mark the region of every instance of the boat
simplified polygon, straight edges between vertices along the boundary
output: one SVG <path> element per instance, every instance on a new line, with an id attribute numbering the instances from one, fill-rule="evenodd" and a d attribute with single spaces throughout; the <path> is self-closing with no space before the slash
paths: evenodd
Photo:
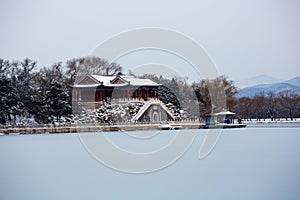
<path id="1" fill-rule="evenodd" d="M 173 125 L 172 128 L 174 130 L 178 130 L 183 128 L 179 125 Z"/>
<path id="2" fill-rule="evenodd" d="M 231 112 L 227 110 L 223 110 L 222 112 L 216 113 L 212 113 L 205 116 L 205 125 L 202 127 L 205 129 L 218 129 L 237 128 L 245 128 L 246 126 L 246 124 L 242 124 L 241 120 L 239 120 L 239 123 L 234 123 L 234 117 L 236 113 Z"/>
<path id="3" fill-rule="evenodd" d="M 179 125 L 175 125 L 163 124 L 162 126 L 161 124 L 161 128 L 160 126 L 161 130 L 178 130 L 183 128 Z"/>
<path id="4" fill-rule="evenodd" d="M 172 126 L 168 124 L 164 124 L 163 125 L 162 124 L 160 128 L 162 129 L 160 130 L 172 130 Z"/>

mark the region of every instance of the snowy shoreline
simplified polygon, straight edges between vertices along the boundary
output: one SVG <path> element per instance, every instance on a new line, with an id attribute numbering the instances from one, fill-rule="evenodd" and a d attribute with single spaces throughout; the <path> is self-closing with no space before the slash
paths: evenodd
<path id="1" fill-rule="evenodd" d="M 49 134 L 60 133 L 67 133 L 88 132 L 101 132 L 122 131 L 131 131 L 152 130 L 161 130 L 162 124 L 144 124 L 139 125 L 124 125 L 102 126 L 86 126 L 58 127 L 50 127 L 28 128 L 12 128 L 0 129 L 0 133 L 2 133 L 2 135 L 13 135 L 34 134 L 46 134 L 51 133 Z M 204 123 L 194 122 L 187 122 L 185 123 L 171 123 L 168 125 L 175 126 L 179 126 L 183 129 L 198 129 L 203 127 Z"/>
<path id="2" fill-rule="evenodd" d="M 0 128 L 0 135 L 17 135 L 38 134 L 52 134 L 69 133 L 100 132 L 105 132 L 128 131 L 137 131 L 158 130 L 162 130 L 162 126 L 167 124 L 171 126 L 179 126 L 183 129 L 201 129 L 204 125 L 204 123 L 196 122 L 179 122 L 175 123 L 171 123 L 161 124 L 162 123 L 154 124 L 145 124 L 129 125 L 124 124 L 108 126 L 100 126 L 94 125 L 80 126 L 58 127 L 38 127 L 16 128 Z M 248 121 L 244 120 L 243 123 L 246 124 L 248 128 L 300 128 L 300 119 L 296 119 L 292 121 L 290 120 L 281 120 L 273 121 L 269 119 L 264 120 L 266 121 L 262 121 L 254 120 Z"/>
<path id="3" fill-rule="evenodd" d="M 243 123 L 300 123 L 300 118 L 295 118 L 292 120 L 284 118 L 274 119 L 273 120 L 269 118 L 265 118 L 267 119 L 243 119 Z"/>

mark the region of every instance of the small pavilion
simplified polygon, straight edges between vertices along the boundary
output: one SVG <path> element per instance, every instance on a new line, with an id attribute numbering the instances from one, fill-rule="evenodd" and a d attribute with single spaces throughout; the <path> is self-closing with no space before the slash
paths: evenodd
<path id="1" fill-rule="evenodd" d="M 216 113 L 212 113 L 205 116 L 205 124 L 203 128 L 243 128 L 247 126 L 244 124 L 235 124 L 234 121 L 234 117 L 236 113 L 231 112 L 227 110 L 223 110 L 222 112 Z"/>

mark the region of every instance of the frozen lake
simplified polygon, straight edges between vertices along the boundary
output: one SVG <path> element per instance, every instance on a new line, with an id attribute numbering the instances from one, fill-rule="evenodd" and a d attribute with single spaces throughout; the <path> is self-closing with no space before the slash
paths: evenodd
<path id="1" fill-rule="evenodd" d="M 197 130 L 197 135 L 192 145 L 181 158 L 170 166 L 152 173 L 140 174 L 130 174 L 117 171 L 103 165 L 92 157 L 83 146 L 78 134 L 64 134 L 22 135 L 0 136 L 0 200 L 27 199 L 31 200 L 62 199 L 158 199 L 234 199 L 265 200 L 300 199 L 300 127 L 265 128 L 261 127 L 251 127 L 243 129 L 234 129 L 224 130 L 217 144 L 210 154 L 202 160 L 198 159 L 199 149 L 207 130 Z M 165 144 L 174 137 L 175 131 L 166 131 L 150 139 L 135 139 L 118 132 L 103 133 L 117 145 L 127 150 L 145 152 L 154 150 Z M 181 133 L 188 134 L 193 130 L 182 130 Z"/>

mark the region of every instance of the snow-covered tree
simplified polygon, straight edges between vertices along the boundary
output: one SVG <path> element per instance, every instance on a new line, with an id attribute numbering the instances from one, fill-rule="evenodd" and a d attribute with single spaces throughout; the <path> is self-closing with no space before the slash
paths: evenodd
<path id="1" fill-rule="evenodd" d="M 7 76 L 8 69 L 10 65 L 9 61 L 1 59 L 0 60 L 0 122 L 1 124 L 5 124 L 7 119 L 9 115 L 9 105 L 8 107 L 9 100 L 8 95 L 8 91 L 11 91 L 11 87 L 9 78 Z"/>
<path id="2" fill-rule="evenodd" d="M 70 116 L 72 110 L 71 109 L 71 95 L 70 91 L 67 86 L 69 86 L 65 82 L 66 78 L 64 74 L 60 63 L 56 63 L 50 68 L 43 68 L 38 72 L 34 75 L 35 79 L 36 91 L 34 101 L 37 106 L 32 110 L 35 114 L 35 119 L 40 123 L 48 123 L 56 121 L 60 121 L 61 117 L 66 117 Z"/>
<path id="3" fill-rule="evenodd" d="M 7 73 L 7 77 L 9 80 L 9 88 L 6 89 L 7 97 L 8 100 L 7 105 L 9 114 L 8 119 L 11 120 L 11 115 L 15 126 L 17 117 L 28 117 L 33 106 L 32 101 L 33 88 L 32 87 L 32 71 L 36 66 L 36 62 L 27 58 L 20 62 L 15 61 L 10 64 L 10 68 Z"/>
<path id="4" fill-rule="evenodd" d="M 49 115 L 50 114 L 53 116 L 51 117 L 55 117 L 56 121 L 59 121 L 63 116 L 67 116 L 71 114 L 71 106 L 69 100 L 69 95 L 67 91 L 63 86 L 62 84 L 54 80 L 55 81 L 51 82 L 50 88 L 48 89 L 46 94 L 47 100 L 47 105 L 49 105 L 50 109 Z"/>

